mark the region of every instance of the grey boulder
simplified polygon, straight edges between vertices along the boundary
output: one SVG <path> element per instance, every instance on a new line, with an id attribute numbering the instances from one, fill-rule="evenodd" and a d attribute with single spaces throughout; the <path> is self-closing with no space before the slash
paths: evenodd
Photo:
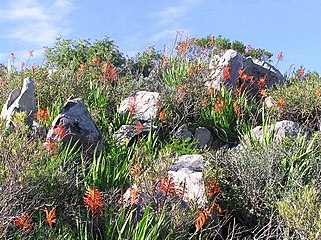
<path id="1" fill-rule="evenodd" d="M 241 54 L 231 48 L 224 53 L 222 57 L 216 56 L 214 56 L 210 63 L 209 67 L 210 73 L 210 77 L 211 81 L 207 82 L 206 85 L 207 87 L 216 89 L 220 89 L 223 84 L 226 84 L 234 89 L 237 87 L 237 80 L 239 76 L 238 72 L 243 66 L 243 58 Z M 226 80 L 224 78 L 224 69 L 229 66 L 230 66 L 230 78 Z"/>
<path id="2" fill-rule="evenodd" d="M 279 121 L 274 124 L 274 125 L 267 125 L 265 131 L 262 126 L 258 126 L 253 129 L 252 130 L 252 134 L 261 142 L 264 136 L 264 132 L 271 134 L 273 133 L 276 140 L 280 140 L 287 136 L 291 136 L 294 137 L 298 136 L 300 132 L 300 128 L 299 124 L 292 121 L 286 120 L 282 120 L 284 121 Z"/>
<path id="3" fill-rule="evenodd" d="M 184 155 L 180 156 L 178 160 L 171 166 L 168 172 L 168 176 L 173 178 L 176 186 L 184 186 L 184 201 L 196 203 L 199 207 L 203 207 L 206 205 L 207 201 L 205 193 L 205 188 L 204 181 L 203 170 L 206 166 L 206 164 L 202 156 L 203 155 L 194 154 L 196 155 Z"/>
<path id="4" fill-rule="evenodd" d="M 103 142 L 102 137 L 93 121 L 91 116 L 86 107 L 82 99 L 78 98 L 71 97 L 66 102 L 58 116 L 53 120 L 52 125 L 47 134 L 47 139 L 51 139 L 60 141 L 67 144 L 71 140 L 73 144 L 77 142 L 82 144 L 85 151 L 93 151 L 98 144 L 98 152 L 103 151 Z M 57 130 L 63 127 L 65 134 L 58 134 Z"/>
<path id="5" fill-rule="evenodd" d="M 10 94 L 7 100 L 2 109 L 1 114 L 1 118 L 5 120 L 6 122 L 6 127 L 9 127 L 12 123 L 12 118 L 16 112 L 24 112 L 26 113 L 26 117 L 25 122 L 27 125 L 32 126 L 34 116 L 36 109 L 35 92 L 35 88 L 34 81 L 30 78 L 25 78 L 23 82 L 23 86 L 21 90 L 19 89 L 14 89 Z"/>
<path id="6" fill-rule="evenodd" d="M 139 91 L 127 98 L 122 102 L 118 111 L 120 113 L 124 113 L 128 111 L 131 111 L 135 119 L 140 120 L 146 121 L 155 119 L 157 116 L 157 110 L 158 112 L 157 104 L 159 100 L 160 96 L 161 95 L 157 92 L 156 92 Z"/>

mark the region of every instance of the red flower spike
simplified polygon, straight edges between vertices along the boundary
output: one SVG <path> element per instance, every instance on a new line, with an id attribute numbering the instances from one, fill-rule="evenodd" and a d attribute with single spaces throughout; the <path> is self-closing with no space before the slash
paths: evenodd
<path id="1" fill-rule="evenodd" d="M 98 188 L 94 185 L 86 191 L 83 198 L 84 198 L 84 203 L 88 210 L 89 209 L 92 213 L 92 218 L 94 219 L 102 215 L 102 211 L 104 206 L 104 197 L 102 192 L 100 192 Z"/>
<path id="2" fill-rule="evenodd" d="M 56 143 L 56 141 L 52 138 L 47 138 L 44 144 L 45 145 L 48 152 L 51 153 L 55 151 Z"/>
<path id="3" fill-rule="evenodd" d="M 189 70 L 189 75 L 191 78 L 194 74 L 194 68 L 192 66 Z"/>
<path id="4" fill-rule="evenodd" d="M 137 189 L 132 187 L 131 189 L 130 187 L 130 199 L 131 205 L 137 205 L 139 200 L 139 195 Z"/>
<path id="5" fill-rule="evenodd" d="M 138 134 L 140 134 L 141 133 L 143 128 L 143 124 L 139 121 L 138 120 L 135 126 L 135 129 Z"/>
<path id="6" fill-rule="evenodd" d="M 56 223 L 56 218 L 55 209 L 54 207 L 48 212 L 47 208 L 44 209 L 46 210 L 44 210 L 46 214 L 46 221 L 47 221 L 50 228 L 52 228 L 54 223 Z"/>
<path id="7" fill-rule="evenodd" d="M 231 67 L 232 66 L 228 65 L 224 67 L 223 73 L 223 77 L 225 81 L 230 79 L 231 77 L 230 73 L 231 69 Z"/>
<path id="8" fill-rule="evenodd" d="M 221 188 L 216 179 L 211 179 L 207 181 L 206 182 L 205 186 L 207 195 L 211 198 L 221 192 Z"/>
<path id="9" fill-rule="evenodd" d="M 258 83 L 259 87 L 262 88 L 266 85 L 266 79 L 267 75 L 263 75 L 265 76 L 259 78 Z"/>
<path id="10" fill-rule="evenodd" d="M 160 186 L 159 188 L 163 193 L 164 191 L 165 196 L 167 196 L 169 194 L 173 196 L 178 195 L 182 196 L 183 194 L 183 190 L 175 187 L 174 178 L 172 177 L 168 178 L 164 177 L 161 180 Z"/>
<path id="11" fill-rule="evenodd" d="M 206 222 L 206 221 L 209 216 L 209 213 L 206 208 L 205 210 L 198 210 L 196 221 L 195 225 L 196 229 L 195 233 L 199 232 L 202 228 Z"/>
<path id="12" fill-rule="evenodd" d="M 29 234 L 31 231 L 33 227 L 33 222 L 28 212 L 24 212 L 26 213 L 22 213 L 19 217 L 15 218 L 12 220 L 13 224 L 19 228 L 19 229 L 23 230 L 25 234 Z"/>
<path id="13" fill-rule="evenodd" d="M 166 109 L 162 110 L 159 114 L 159 120 L 163 123 L 167 122 L 166 121 Z"/>
<path id="14" fill-rule="evenodd" d="M 36 114 L 35 118 L 40 121 L 42 122 L 46 122 L 48 120 L 49 116 L 48 111 L 47 113 L 47 108 L 45 107 L 41 108 L 40 108 Z"/>
<path id="15" fill-rule="evenodd" d="M 63 124 L 59 124 L 59 126 L 58 124 L 54 130 L 54 135 L 55 133 L 58 137 L 60 141 L 62 139 L 67 135 L 67 131 L 65 129 Z"/>

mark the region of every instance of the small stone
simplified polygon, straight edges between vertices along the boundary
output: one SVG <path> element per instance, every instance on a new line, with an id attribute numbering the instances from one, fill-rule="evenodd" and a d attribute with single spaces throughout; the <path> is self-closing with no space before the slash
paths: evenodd
<path id="1" fill-rule="evenodd" d="M 180 126 L 176 132 L 175 131 L 174 137 L 178 139 L 183 139 L 192 138 L 193 136 L 191 132 L 189 130 L 187 124 L 184 124 Z"/>
<path id="2" fill-rule="evenodd" d="M 143 122 L 142 127 L 139 132 L 137 130 L 135 125 L 123 125 L 115 132 L 113 136 L 114 138 L 120 146 L 123 146 L 130 142 L 132 139 L 142 134 L 150 132 L 151 128 L 156 129 L 158 128 L 155 126 L 152 127 L 150 123 L 144 123 Z"/>

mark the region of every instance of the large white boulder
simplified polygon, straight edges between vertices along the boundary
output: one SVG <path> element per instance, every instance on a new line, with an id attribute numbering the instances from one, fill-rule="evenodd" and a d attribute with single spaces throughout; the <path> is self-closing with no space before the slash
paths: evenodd
<path id="1" fill-rule="evenodd" d="M 158 112 L 157 104 L 159 100 L 160 96 L 161 95 L 157 92 L 156 92 L 139 91 L 127 98 L 122 102 L 118 111 L 119 113 L 123 113 L 132 111 L 133 117 L 138 120 L 154 120 L 157 116 L 157 110 Z"/>
<path id="2" fill-rule="evenodd" d="M 6 125 L 8 128 L 11 124 L 13 115 L 18 112 L 25 112 L 27 117 L 26 116 L 25 122 L 27 125 L 32 126 L 32 124 L 34 116 L 36 110 L 35 89 L 35 87 L 34 82 L 32 78 L 25 78 L 23 82 L 23 86 L 21 90 L 20 89 L 16 89 L 11 92 L 7 100 L 2 109 L 1 114 L 1 118 L 5 119 L 6 121 Z"/>

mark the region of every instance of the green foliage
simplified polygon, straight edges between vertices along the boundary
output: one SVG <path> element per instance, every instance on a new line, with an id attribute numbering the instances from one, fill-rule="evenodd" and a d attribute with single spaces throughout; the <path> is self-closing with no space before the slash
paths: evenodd
<path id="1" fill-rule="evenodd" d="M 170 142 L 166 142 L 162 147 L 161 151 L 163 151 L 169 153 L 175 153 L 179 155 L 184 155 L 195 154 L 199 153 L 199 151 L 196 147 L 198 143 L 196 140 L 193 140 L 189 138 L 181 139 L 172 138 Z"/>
<path id="2" fill-rule="evenodd" d="M 52 48 L 50 48 L 47 54 L 46 59 L 46 65 L 50 67 L 59 67 L 62 69 L 71 69 L 74 73 L 80 66 L 80 64 L 85 63 L 90 65 L 95 57 L 99 58 L 99 61 L 104 62 L 108 61 L 109 62 L 116 66 L 119 66 L 124 63 L 124 59 L 122 55 L 112 41 L 107 37 L 102 40 L 97 40 L 93 43 L 90 42 L 90 39 L 81 39 L 76 41 L 69 39 L 64 39 L 61 37 L 59 37 Z"/>
<path id="3" fill-rule="evenodd" d="M 129 173 L 130 161 L 132 153 L 124 147 L 117 146 L 115 142 L 109 140 L 109 145 L 103 153 L 99 154 L 94 154 L 94 156 L 88 173 L 86 173 L 84 177 L 86 177 L 88 186 L 97 185 L 102 191 L 108 190 L 113 187 L 120 187 L 126 184 L 128 180 Z"/>
<path id="4" fill-rule="evenodd" d="M 251 132 L 247 133 L 243 138 L 242 145 L 234 149 L 217 154 L 215 158 L 214 164 L 221 167 L 223 175 L 222 181 L 223 185 L 222 196 L 222 200 L 226 205 L 229 210 L 234 212 L 236 218 L 250 227 L 259 226 L 263 226 L 269 222 L 270 226 L 278 226 L 278 215 L 274 213 L 271 217 L 271 212 L 276 211 L 277 207 L 276 203 L 282 199 L 299 186 L 311 183 L 314 178 L 317 182 L 320 178 L 320 174 L 314 169 L 319 169 L 319 149 L 317 143 L 318 135 L 308 140 L 306 136 L 299 136 L 295 138 L 286 138 L 282 140 L 277 140 L 274 136 L 272 129 L 267 122 L 265 121 L 262 140 L 251 138 Z"/>
<path id="5" fill-rule="evenodd" d="M 268 93 L 276 102 L 280 99 L 284 99 L 284 107 L 273 107 L 272 117 L 278 120 L 282 120 L 287 119 L 298 123 L 303 126 L 306 131 L 311 132 L 318 129 L 320 121 L 321 105 L 321 99 L 320 95 L 321 83 L 320 78 L 313 74 L 308 76 L 303 79 L 295 78 L 291 80 L 288 84 L 283 87 L 280 87 L 274 90 L 269 90 Z"/>
<path id="6" fill-rule="evenodd" d="M 144 239 L 154 240 L 155 239 L 167 239 L 167 236 L 161 236 L 162 232 L 166 229 L 167 224 L 165 221 L 165 216 L 164 212 L 158 215 L 151 209 L 149 204 L 144 211 L 142 216 L 139 220 L 135 220 L 135 216 L 137 213 L 137 209 L 130 209 L 128 213 L 125 208 L 122 208 L 119 215 L 117 219 L 109 219 L 110 222 L 107 224 L 106 235 L 107 239 L 125 239 L 129 238 L 137 240 Z M 133 222 L 137 222 L 134 225 Z"/>
<path id="7" fill-rule="evenodd" d="M 148 77 L 152 69 L 154 69 L 157 65 L 161 58 L 161 55 L 158 50 L 157 52 L 154 46 L 149 46 L 148 49 L 141 53 L 138 53 L 135 57 L 130 60 L 129 65 L 130 65 L 132 69 L 130 70 L 135 74 L 141 74 L 145 77 Z"/>
<path id="8" fill-rule="evenodd" d="M 253 115 L 256 109 L 254 99 L 248 98 L 244 93 L 240 96 L 234 94 L 232 90 L 222 87 L 220 91 L 213 91 L 213 94 L 208 94 L 204 96 L 202 101 L 199 107 L 199 120 L 202 125 L 207 126 L 212 126 L 216 130 L 219 137 L 223 140 L 229 142 L 236 142 L 238 139 L 238 135 L 240 131 L 244 131 L 246 127 L 250 124 L 254 117 Z"/>
<path id="9" fill-rule="evenodd" d="M 270 61 L 271 57 L 272 59 L 273 54 L 269 52 L 264 49 L 258 48 L 252 48 L 251 50 L 246 53 L 244 53 L 244 57 L 248 57 L 249 56 L 256 59 L 263 59 L 267 61 Z"/>
<path id="10" fill-rule="evenodd" d="M 220 34 L 215 40 L 215 45 L 216 47 L 219 51 L 226 50 L 231 48 L 231 44 L 230 39 L 226 38 L 223 38 Z"/>
<path id="11" fill-rule="evenodd" d="M 313 240 L 320 239 L 321 235 L 321 212 L 320 195 L 320 191 L 316 187 L 314 183 L 305 186 L 297 188 L 294 192 L 277 203 L 278 209 L 282 217 L 286 222 L 290 229 L 301 239 L 309 239 Z"/>
<path id="12" fill-rule="evenodd" d="M 186 82 L 186 81 L 189 76 L 190 63 L 187 63 L 189 62 L 182 60 L 181 62 L 179 59 L 173 58 L 174 59 L 170 59 L 170 61 L 168 65 L 164 66 L 162 75 L 163 83 L 165 86 L 174 87 L 174 88 L 178 87 L 178 85 L 183 83 Z"/>
<path id="13" fill-rule="evenodd" d="M 231 48 L 240 53 L 244 53 L 245 45 L 241 42 L 237 40 L 233 42 L 232 41 Z"/>

